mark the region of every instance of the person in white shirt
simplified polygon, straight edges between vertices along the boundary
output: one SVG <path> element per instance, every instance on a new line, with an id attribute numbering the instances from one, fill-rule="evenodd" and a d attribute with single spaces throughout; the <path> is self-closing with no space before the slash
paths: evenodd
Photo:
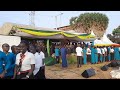
<path id="1" fill-rule="evenodd" d="M 37 46 L 37 52 L 33 55 L 35 55 L 35 61 L 36 59 L 35 65 L 35 69 L 33 73 L 34 73 L 35 77 L 35 79 L 46 79 L 45 74 L 45 62 L 44 64 L 45 54 L 43 52 L 41 47 L 39 46 Z"/>
<path id="2" fill-rule="evenodd" d="M 97 46 L 98 58 L 98 63 L 100 63 L 100 56 L 102 53 L 100 49 L 101 48 Z"/>
<path id="3" fill-rule="evenodd" d="M 113 45 L 110 50 L 111 61 L 112 60 L 114 60 L 114 50 Z"/>
<path id="4" fill-rule="evenodd" d="M 104 45 L 105 57 L 105 61 L 109 60 L 107 58 L 107 49 Z"/>
<path id="5" fill-rule="evenodd" d="M 80 45 L 79 43 L 76 49 L 77 59 L 77 67 L 81 66 L 79 67 L 81 67 L 82 63 L 82 58 L 83 54 L 82 47 L 81 49 Z"/>
<path id="6" fill-rule="evenodd" d="M 100 48 L 102 49 L 102 61 L 105 62 L 105 52 L 104 47 Z"/>
<path id="7" fill-rule="evenodd" d="M 20 52 L 21 53 L 17 54 L 16 59 L 16 63 L 14 73 L 14 78 L 12 79 L 34 79 L 33 70 L 34 72 L 35 64 L 35 56 L 31 53 L 27 51 L 28 47 L 28 43 L 25 41 L 21 41 L 20 45 L 19 43 Z"/>
<path id="8" fill-rule="evenodd" d="M 86 55 L 87 53 L 87 61 L 90 62 L 91 62 L 91 53 L 90 46 L 88 46 L 87 51 Z"/>

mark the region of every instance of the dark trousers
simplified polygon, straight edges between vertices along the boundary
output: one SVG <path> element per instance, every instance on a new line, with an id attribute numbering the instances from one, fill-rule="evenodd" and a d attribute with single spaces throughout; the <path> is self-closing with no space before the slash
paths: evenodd
<path id="1" fill-rule="evenodd" d="M 87 55 L 87 61 L 90 62 L 91 62 L 91 55 Z"/>
<path id="2" fill-rule="evenodd" d="M 105 57 L 105 61 L 109 61 L 107 55 Z"/>
<path id="3" fill-rule="evenodd" d="M 105 59 L 105 54 L 103 54 L 102 60 L 104 63 Z"/>
<path id="4" fill-rule="evenodd" d="M 21 73 L 20 75 L 16 75 L 16 78 L 14 79 L 22 79 L 23 77 L 27 77 L 25 76 L 29 73 L 27 72 L 25 73 Z M 30 75 L 29 79 L 34 79 L 34 75 L 32 75 L 34 74 Z"/>
<path id="5" fill-rule="evenodd" d="M 110 53 L 111 57 L 111 60 L 114 60 L 114 53 Z"/>
<path id="6" fill-rule="evenodd" d="M 45 66 L 41 66 L 43 67 L 40 67 L 39 71 L 37 73 L 34 77 L 36 78 L 34 79 L 46 79 L 45 74 Z"/>
<path id="7" fill-rule="evenodd" d="M 59 63 L 60 63 L 60 57 L 58 56 L 56 56 L 56 62 Z"/>
<path id="8" fill-rule="evenodd" d="M 79 64 L 81 68 L 82 62 L 82 56 L 77 56 L 77 67 L 79 67 Z"/>
<path id="9" fill-rule="evenodd" d="M 98 62 L 100 62 L 100 54 L 98 52 Z"/>

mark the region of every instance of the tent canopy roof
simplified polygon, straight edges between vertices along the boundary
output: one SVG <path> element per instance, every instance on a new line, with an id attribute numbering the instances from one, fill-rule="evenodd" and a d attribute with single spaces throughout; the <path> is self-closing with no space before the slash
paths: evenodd
<path id="1" fill-rule="evenodd" d="M 59 30 L 48 28 L 37 27 L 33 27 L 29 25 L 18 24 L 14 23 L 6 23 L 1 27 L 0 32 L 0 34 L 5 35 L 14 35 L 23 37 L 34 38 L 38 38 L 53 39 L 63 39 L 68 38 L 68 39 L 72 38 L 70 39 L 83 40 L 93 40 L 91 41 L 95 40 L 95 37 L 93 35 L 84 33 L 77 33 L 73 30 L 65 31 Z"/>

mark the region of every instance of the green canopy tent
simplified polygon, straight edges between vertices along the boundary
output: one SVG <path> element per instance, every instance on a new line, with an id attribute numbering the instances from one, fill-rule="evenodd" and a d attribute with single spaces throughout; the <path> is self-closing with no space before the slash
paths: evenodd
<path id="1" fill-rule="evenodd" d="M 95 40 L 95 36 L 91 34 L 81 33 L 71 33 L 66 31 L 56 30 L 52 29 L 54 30 L 44 29 L 42 28 L 38 30 L 39 29 L 35 29 L 21 28 L 16 26 L 15 25 L 13 30 L 15 31 L 14 35 L 12 32 L 12 35 L 20 36 L 23 37 L 32 38 L 47 39 L 47 52 L 49 56 L 49 50 L 50 52 L 49 47 L 49 40 L 52 39 L 66 39 L 80 41 L 94 41 Z"/>

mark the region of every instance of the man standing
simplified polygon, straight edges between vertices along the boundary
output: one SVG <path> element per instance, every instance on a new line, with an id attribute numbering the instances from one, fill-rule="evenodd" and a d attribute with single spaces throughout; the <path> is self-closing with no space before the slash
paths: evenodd
<path id="1" fill-rule="evenodd" d="M 6 59 L 6 58 L 5 54 L 1 51 L 0 52 L 0 79 L 3 79 L 4 78 L 6 73 L 7 73 L 8 70 L 10 65 L 10 61 Z"/>
<path id="2" fill-rule="evenodd" d="M 13 53 L 9 52 L 10 46 L 6 43 L 2 45 L 3 52 L 6 57 L 6 60 L 11 62 L 10 63 L 9 69 L 8 69 L 6 74 L 5 75 L 5 79 L 9 79 L 13 78 L 14 72 L 15 63 L 15 59 L 16 59 Z"/>
<path id="3" fill-rule="evenodd" d="M 107 49 L 104 45 L 105 57 L 105 61 L 107 61 Z"/>
<path id="4" fill-rule="evenodd" d="M 111 60 L 114 60 L 114 49 L 112 45 L 110 51 Z"/>
<path id="5" fill-rule="evenodd" d="M 14 75 L 13 79 L 34 79 L 33 70 L 34 72 L 35 64 L 35 57 L 32 53 L 28 52 L 28 43 L 25 41 L 21 41 L 19 45 L 20 51 L 20 52 L 21 53 L 17 54 L 16 59 L 14 73 Z"/>
<path id="6" fill-rule="evenodd" d="M 35 77 L 35 79 L 46 79 L 45 74 L 45 62 L 44 64 L 45 55 L 42 51 L 42 48 L 39 46 L 37 46 L 37 51 L 39 51 L 35 53 L 35 48 L 33 48 L 34 53 L 35 57 L 35 69 L 33 73 L 34 73 Z"/>
<path id="7" fill-rule="evenodd" d="M 90 45 L 88 45 L 87 52 L 87 61 L 90 62 L 91 62 L 91 54 Z"/>
<path id="8" fill-rule="evenodd" d="M 77 57 L 77 67 L 81 66 L 79 67 L 81 67 L 82 63 L 82 58 L 83 54 L 82 47 L 81 49 L 80 45 L 79 43 L 76 49 Z"/>
<path id="9" fill-rule="evenodd" d="M 101 52 L 100 46 L 99 48 L 97 45 L 97 49 L 98 59 L 98 63 L 102 62 L 101 61 L 100 58 L 102 53 Z"/>

